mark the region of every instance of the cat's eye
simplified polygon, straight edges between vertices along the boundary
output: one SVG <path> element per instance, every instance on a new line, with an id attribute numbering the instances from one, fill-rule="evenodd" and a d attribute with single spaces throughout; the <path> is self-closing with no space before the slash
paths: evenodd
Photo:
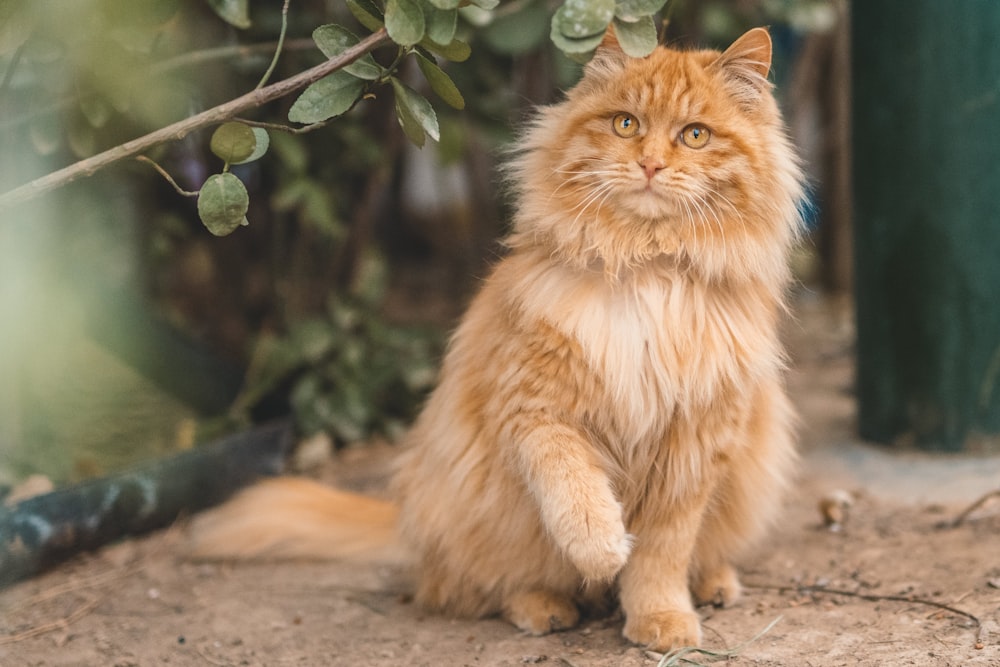
<path id="1" fill-rule="evenodd" d="M 705 146 L 708 142 L 711 136 L 711 131 L 706 126 L 696 123 L 686 126 L 682 131 L 680 137 L 683 143 L 691 148 L 699 149 Z"/>
<path id="2" fill-rule="evenodd" d="M 619 136 L 625 138 L 630 138 L 636 135 L 639 129 L 639 122 L 637 118 L 627 113 L 617 113 L 612 120 L 613 131 Z"/>

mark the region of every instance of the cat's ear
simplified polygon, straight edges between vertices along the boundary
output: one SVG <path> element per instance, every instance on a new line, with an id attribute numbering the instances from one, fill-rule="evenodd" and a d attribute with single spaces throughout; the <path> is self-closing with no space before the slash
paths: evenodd
<path id="1" fill-rule="evenodd" d="M 605 76 L 618 74 L 626 64 L 628 57 L 621 48 L 613 26 L 609 25 L 602 40 L 585 68 L 585 76 L 600 78 Z"/>
<path id="2" fill-rule="evenodd" d="M 758 101 L 772 87 L 767 78 L 772 60 L 772 43 L 768 31 L 763 28 L 753 28 L 739 38 L 723 53 L 714 61 L 710 67 L 720 72 L 734 96 L 740 101 L 751 105 Z"/>

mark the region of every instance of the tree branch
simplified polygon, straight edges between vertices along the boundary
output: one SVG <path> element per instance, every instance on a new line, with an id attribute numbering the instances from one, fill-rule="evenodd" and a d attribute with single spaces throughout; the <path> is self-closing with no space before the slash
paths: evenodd
<path id="1" fill-rule="evenodd" d="M 0 210 L 25 202 L 49 191 L 68 184 L 82 177 L 88 177 L 107 166 L 124 159 L 133 157 L 146 150 L 160 144 L 181 139 L 193 131 L 227 120 L 248 109 L 257 107 L 304 87 L 350 64 L 390 40 L 384 28 L 364 39 L 338 56 L 289 78 L 250 92 L 240 97 L 173 124 L 41 177 L 0 195 Z"/>

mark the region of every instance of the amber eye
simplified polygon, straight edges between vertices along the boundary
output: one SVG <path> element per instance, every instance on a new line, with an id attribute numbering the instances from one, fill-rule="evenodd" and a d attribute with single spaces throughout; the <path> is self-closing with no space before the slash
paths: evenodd
<path id="1" fill-rule="evenodd" d="M 711 136 L 711 131 L 705 126 L 697 123 L 686 126 L 682 131 L 680 137 L 684 144 L 691 148 L 698 149 L 703 148 L 708 142 Z"/>
<path id="2" fill-rule="evenodd" d="M 612 121 L 614 132 L 619 136 L 625 138 L 630 138 L 636 135 L 639 129 L 639 123 L 638 119 L 631 115 L 626 113 L 618 113 L 613 117 Z"/>

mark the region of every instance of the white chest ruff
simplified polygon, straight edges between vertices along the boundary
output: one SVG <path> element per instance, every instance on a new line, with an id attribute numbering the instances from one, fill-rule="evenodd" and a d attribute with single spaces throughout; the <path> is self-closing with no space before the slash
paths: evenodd
<path id="1" fill-rule="evenodd" d="M 690 414 L 715 402 L 725 388 L 755 384 L 754 377 L 775 370 L 782 362 L 765 304 L 682 278 L 651 277 L 628 285 L 611 286 L 600 276 L 584 276 L 554 267 L 536 277 L 528 309 L 580 345 L 589 365 L 600 378 L 607 394 L 608 404 L 635 444 L 663 433 L 669 420 L 678 413 Z"/>

